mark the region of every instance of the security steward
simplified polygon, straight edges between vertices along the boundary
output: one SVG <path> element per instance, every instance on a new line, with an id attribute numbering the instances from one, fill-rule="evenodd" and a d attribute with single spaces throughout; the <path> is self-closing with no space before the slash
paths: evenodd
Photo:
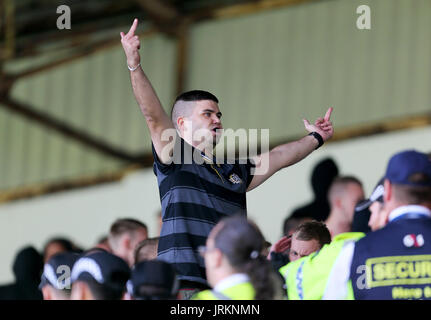
<path id="1" fill-rule="evenodd" d="M 384 183 L 383 206 L 379 213 L 383 228 L 368 234 L 357 242 L 351 242 L 344 246 L 334 266 L 323 297 L 325 299 L 350 299 L 367 300 L 378 299 L 385 300 L 416 299 L 431 299 L 431 166 L 431 160 L 426 154 L 412 150 L 396 153 L 389 161 L 385 175 Z"/>

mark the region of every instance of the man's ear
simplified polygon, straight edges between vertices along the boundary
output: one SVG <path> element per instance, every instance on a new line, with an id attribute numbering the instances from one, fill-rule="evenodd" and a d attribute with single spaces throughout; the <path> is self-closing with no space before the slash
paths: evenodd
<path id="1" fill-rule="evenodd" d="M 334 204 L 336 208 L 342 209 L 343 205 L 343 202 L 341 197 L 336 197 L 334 200 Z"/>
<path id="2" fill-rule="evenodd" d="M 87 283 L 83 282 L 79 282 L 81 287 L 82 296 L 82 300 L 95 300 L 91 292 L 90 288 Z"/>
<path id="3" fill-rule="evenodd" d="M 215 247 L 213 255 L 214 261 L 214 266 L 219 267 L 223 264 L 224 256 L 220 249 L 216 248 Z"/>
<path id="4" fill-rule="evenodd" d="M 178 117 L 176 122 L 177 124 L 178 129 L 181 130 L 185 130 L 183 129 L 184 123 L 184 117 Z"/>
<path id="5" fill-rule="evenodd" d="M 124 293 L 121 300 L 134 300 L 130 294 L 126 291 L 125 293 L 124 291 Z"/>
<path id="6" fill-rule="evenodd" d="M 50 292 L 48 285 L 45 285 L 42 289 L 43 299 L 46 300 L 52 300 L 51 290 Z"/>
<path id="7" fill-rule="evenodd" d="M 393 195 L 393 189 L 391 184 L 389 180 L 387 179 L 385 179 L 384 182 L 384 192 L 383 197 L 384 203 L 386 203 L 392 199 Z"/>
<path id="8" fill-rule="evenodd" d="M 84 284 L 82 281 L 78 281 L 72 284 L 71 300 L 85 300 Z"/>
<path id="9" fill-rule="evenodd" d="M 131 240 L 129 235 L 128 234 L 124 234 L 121 238 L 120 241 L 122 249 L 123 248 L 132 249 L 130 248 L 131 246 Z"/>

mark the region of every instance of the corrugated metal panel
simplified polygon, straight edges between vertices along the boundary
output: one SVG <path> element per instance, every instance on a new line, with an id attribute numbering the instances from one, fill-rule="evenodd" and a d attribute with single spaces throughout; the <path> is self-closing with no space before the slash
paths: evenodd
<path id="1" fill-rule="evenodd" d="M 196 24 L 191 28 L 190 52 L 186 85 L 188 89 L 205 89 L 213 92 L 220 98 L 225 128 L 270 128 L 271 141 L 277 141 L 304 133 L 302 117 L 312 120 L 324 114 L 328 106 L 336 107 L 332 118 L 337 128 L 385 120 L 391 117 L 418 114 L 431 110 L 431 60 L 431 36 L 431 0 L 380 0 L 376 1 L 342 0 L 323 1 L 323 0 L 251 15 Z M 131 152 L 150 151 L 150 138 L 145 123 L 133 96 L 124 55 L 120 46 L 19 81 L 14 88 L 13 96 L 78 128 Z M 110 159 L 54 133 L 0 109 L 1 172 L 0 189 L 37 182 L 50 182 L 84 174 L 95 174 L 122 166 L 123 162 Z M 141 52 L 144 68 L 166 109 L 169 110 L 175 93 L 175 42 L 162 36 L 154 36 L 143 41 Z M 371 5 L 372 30 L 362 31 L 356 28 L 356 7 L 363 4 Z"/>
<path id="2" fill-rule="evenodd" d="M 337 128 L 379 121 L 393 117 L 423 113 L 431 110 L 430 100 L 431 75 L 430 71 L 431 41 L 431 1 L 423 0 L 414 1 L 402 0 L 352 1 L 339 0 L 316 2 L 275 10 L 238 18 L 202 23 L 193 28 L 191 41 L 190 68 L 187 87 L 207 89 L 215 93 L 221 100 L 220 106 L 225 115 L 224 122 L 225 127 L 240 128 L 270 128 L 272 141 L 304 133 L 301 119 L 306 116 L 310 121 L 323 114 L 329 106 L 335 107 L 333 119 Z M 372 30 L 357 30 L 356 25 L 356 7 L 367 3 L 371 8 Z"/>
<path id="3" fill-rule="evenodd" d="M 59 67 L 18 81 L 11 92 L 14 98 L 67 123 L 72 126 L 132 153 L 143 152 L 150 149 L 150 139 L 145 123 L 133 95 L 123 50 L 120 46 L 107 50 Z M 0 135 L 2 150 L 1 154 L 0 189 L 4 189 L 41 182 L 57 182 L 66 178 L 98 174 L 124 166 L 124 162 L 102 155 L 91 149 L 20 117 L 0 108 L 0 123 L 6 124 L 1 126 Z M 170 108 L 175 92 L 175 43 L 163 36 L 154 36 L 141 41 L 142 64 L 161 100 L 166 108 Z"/>

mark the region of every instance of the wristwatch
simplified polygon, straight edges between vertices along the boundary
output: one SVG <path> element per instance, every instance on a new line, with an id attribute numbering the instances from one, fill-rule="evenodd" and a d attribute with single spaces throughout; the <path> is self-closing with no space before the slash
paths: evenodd
<path id="1" fill-rule="evenodd" d="M 312 132 L 307 135 L 312 136 L 318 141 L 318 145 L 315 149 L 315 150 L 321 147 L 324 143 L 324 141 L 322 137 L 319 133 L 315 132 Z"/>

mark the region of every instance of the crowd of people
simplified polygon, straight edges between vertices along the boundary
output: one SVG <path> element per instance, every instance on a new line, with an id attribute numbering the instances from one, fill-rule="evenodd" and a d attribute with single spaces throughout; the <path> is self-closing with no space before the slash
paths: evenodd
<path id="1" fill-rule="evenodd" d="M 392 156 L 385 172 L 367 200 L 364 195 L 361 182 L 357 178 L 333 175 L 327 187 L 328 212 L 318 212 L 319 217 L 326 216 L 326 221 L 317 221 L 314 215 L 293 216 L 298 209 L 288 216 L 283 226 L 283 236 L 272 245 L 266 241 L 258 226 L 243 213 L 222 218 L 211 230 L 203 245 L 196 250 L 204 263 L 206 287 L 190 290 L 188 280 L 182 280 L 174 265 L 157 257 L 159 237 L 149 238 L 146 224 L 135 219 L 121 217 L 112 224 L 107 236 L 102 238 L 92 248 L 84 250 L 65 238 L 51 238 L 40 253 L 32 247 L 23 248 L 17 255 L 13 268 L 16 278 L 16 283 L 0 286 L 0 299 L 63 300 L 124 300 L 185 299 L 208 300 L 305 299 L 431 299 L 428 281 L 431 277 L 430 246 L 427 241 L 431 231 L 431 155 L 407 149 Z M 355 228 L 355 220 L 367 218 L 367 227 Z M 329 160 L 325 159 L 317 165 L 315 170 Z"/>
<path id="2" fill-rule="evenodd" d="M 134 94 L 150 131 L 154 161 L 153 169 L 157 179 L 160 197 L 162 225 L 159 238 L 149 239 L 146 225 L 140 221 L 126 218 L 113 222 L 107 237 L 88 250 L 81 250 L 65 239 L 52 239 L 45 248 L 42 259 L 33 248 L 26 248 L 18 254 L 14 267 L 17 282 L 0 288 L 0 298 L 13 299 L 74 299 L 78 300 L 155 299 L 201 300 L 312 299 L 431 299 L 431 245 L 427 238 L 431 233 L 431 156 L 414 150 L 405 150 L 392 155 L 373 193 L 366 201 L 362 184 L 357 177 L 340 175 L 334 160 L 324 159 L 312 172 L 312 183 L 315 199 L 305 206 L 294 210 L 283 223 L 283 236 L 274 245 L 266 241 L 258 226 L 247 217 L 246 193 L 258 187 L 279 170 L 296 164 L 320 147 L 333 136 L 334 129 L 330 119 L 333 109 L 329 108 L 324 117 L 312 123 L 304 119 L 304 127 L 308 134 L 299 140 L 284 144 L 245 159 L 226 159 L 212 153 L 222 135 L 221 113 L 216 96 L 207 91 L 195 90 L 184 92 L 175 99 L 170 117 L 166 113 L 141 66 L 139 37 L 134 34 L 139 22 L 135 20 L 127 34 L 120 33 Z"/>

